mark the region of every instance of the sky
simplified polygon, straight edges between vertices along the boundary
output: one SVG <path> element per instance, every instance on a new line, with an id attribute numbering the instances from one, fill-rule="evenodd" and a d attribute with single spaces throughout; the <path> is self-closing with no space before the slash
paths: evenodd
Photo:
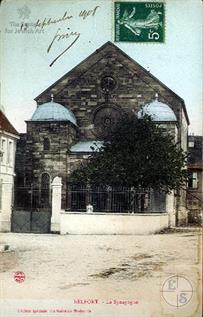
<path id="1" fill-rule="evenodd" d="M 19 132 L 26 132 L 25 120 L 29 120 L 37 107 L 34 98 L 107 41 L 111 41 L 119 47 L 181 97 L 185 102 L 190 121 L 189 132 L 195 134 L 202 135 L 203 118 L 202 101 L 202 0 L 165 0 L 166 15 L 165 26 L 165 43 L 146 44 L 140 43 L 114 42 L 114 2 L 110 0 L 95 1 L 77 0 L 73 1 L 65 0 L 37 0 L 33 1 L 5 0 L 1 6 L 0 18 L 1 28 L 1 98 L 0 102 L 6 110 L 7 117 Z M 67 48 L 75 40 L 74 44 L 50 67 L 51 62 Z M 63 16 L 63 21 L 42 26 L 44 19 L 53 21 L 60 20 Z M 80 12 L 86 10 L 90 14 L 85 18 L 80 16 Z M 39 25 L 36 32 L 34 25 L 37 21 Z M 25 22 L 29 27 L 24 31 Z M 22 25 L 23 32 L 19 30 Z"/>

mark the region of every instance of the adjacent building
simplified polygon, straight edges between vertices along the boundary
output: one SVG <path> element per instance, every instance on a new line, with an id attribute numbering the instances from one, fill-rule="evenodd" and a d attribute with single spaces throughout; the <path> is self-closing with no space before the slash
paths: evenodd
<path id="1" fill-rule="evenodd" d="M 1 105 L 0 110 L 0 231 L 10 231 L 11 223 L 11 217 L 13 202 L 14 176 L 15 178 L 15 162 L 16 142 L 19 137 L 18 133 L 6 117 L 4 109 Z"/>
<path id="2" fill-rule="evenodd" d="M 191 223 L 202 223 L 203 201 L 203 136 L 188 135 L 188 166 L 189 178 L 187 192 L 187 207 L 189 211 L 188 216 L 188 221 Z"/>

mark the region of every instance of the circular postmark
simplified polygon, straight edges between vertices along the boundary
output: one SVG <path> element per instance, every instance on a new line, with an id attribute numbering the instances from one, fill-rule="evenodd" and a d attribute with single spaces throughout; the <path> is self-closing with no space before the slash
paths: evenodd
<path id="1" fill-rule="evenodd" d="M 174 275 L 165 280 L 162 287 L 162 295 L 167 304 L 172 305 L 170 306 L 180 307 L 185 305 L 191 300 L 193 293 L 193 288 L 191 282 L 186 278 L 184 276 Z"/>
<path id="2" fill-rule="evenodd" d="M 18 271 L 14 273 L 14 279 L 17 283 L 21 283 L 25 281 L 25 276 L 24 272 Z"/>

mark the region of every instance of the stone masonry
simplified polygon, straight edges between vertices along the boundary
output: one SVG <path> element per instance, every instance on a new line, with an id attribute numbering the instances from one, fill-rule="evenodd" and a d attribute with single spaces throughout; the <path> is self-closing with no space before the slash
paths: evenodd
<path id="1" fill-rule="evenodd" d="M 54 101 L 70 109 L 75 115 L 77 122 L 77 126 L 67 122 L 37 122 L 27 121 L 27 133 L 25 149 L 25 178 L 24 183 L 30 186 L 30 184 L 40 189 L 41 176 L 44 172 L 49 173 L 51 182 L 57 176 L 62 177 L 63 191 L 63 201 L 66 201 L 66 196 L 68 177 L 71 169 L 84 157 L 80 152 L 78 155 L 69 153 L 70 146 L 80 141 L 97 140 L 102 140 L 102 136 L 98 132 L 96 124 L 99 119 L 99 115 L 100 111 L 105 111 L 115 117 L 123 113 L 136 113 L 145 105 L 151 102 L 155 99 L 155 94 L 158 93 L 159 101 L 168 105 L 174 112 L 177 118 L 177 123 L 175 127 L 169 123 L 168 127 L 172 134 L 176 135 L 176 140 L 180 145 L 186 136 L 187 130 L 182 128 L 183 124 L 188 124 L 188 117 L 183 99 L 178 96 L 139 64 L 133 60 L 120 49 L 110 42 L 109 41 L 43 92 L 35 99 L 38 106 L 50 101 L 51 94 L 54 94 Z M 101 85 L 103 78 L 112 78 L 114 85 L 107 93 Z M 48 137 L 50 141 L 50 151 L 43 150 L 43 138 Z M 23 168 L 17 165 L 17 172 L 18 177 L 22 174 Z M 21 154 L 23 160 L 22 149 L 18 148 L 18 159 Z"/>

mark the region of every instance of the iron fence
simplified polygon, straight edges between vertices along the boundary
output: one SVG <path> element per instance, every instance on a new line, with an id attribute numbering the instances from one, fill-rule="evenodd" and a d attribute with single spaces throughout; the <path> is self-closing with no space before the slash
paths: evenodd
<path id="1" fill-rule="evenodd" d="M 141 189 L 121 187 L 117 188 L 108 187 L 104 188 L 100 187 L 93 187 L 95 188 L 68 185 L 67 191 L 62 193 L 62 208 L 73 211 L 79 211 L 83 212 L 86 211 L 86 206 L 90 203 L 93 207 L 95 212 L 106 212 L 125 213 L 132 212 L 136 213 L 147 212 L 165 212 L 165 195 L 162 193 L 155 192 L 149 189 Z M 50 189 L 35 189 L 31 187 L 17 187 L 14 191 L 14 210 L 21 210 L 46 211 L 51 211 L 51 203 L 52 197 Z"/>
<path id="2" fill-rule="evenodd" d="M 145 189 L 123 188 L 86 188 L 78 188 L 74 186 L 69 187 L 68 200 L 68 208 L 72 211 L 85 211 L 88 204 L 91 204 L 93 207 L 95 212 L 115 212 L 119 213 L 128 212 L 150 212 L 151 208 L 151 192 L 149 189 Z"/>

